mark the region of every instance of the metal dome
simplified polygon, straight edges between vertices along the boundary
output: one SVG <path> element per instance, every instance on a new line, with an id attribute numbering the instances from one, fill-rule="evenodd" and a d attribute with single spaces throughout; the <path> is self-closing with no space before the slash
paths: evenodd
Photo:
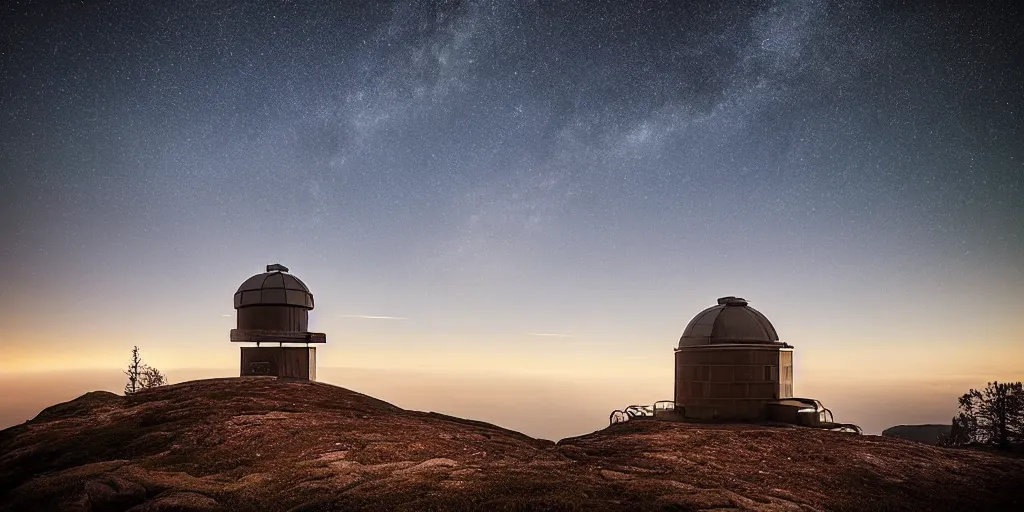
<path id="1" fill-rule="evenodd" d="M 236 309 L 251 306 L 267 306 L 274 305 L 299 307 L 310 310 L 314 308 L 313 297 L 308 288 L 300 279 L 288 273 L 288 268 L 278 264 L 267 265 L 267 272 L 255 275 L 243 282 L 234 295 L 234 305 Z"/>
<path id="2" fill-rule="evenodd" d="M 745 299 L 730 296 L 718 298 L 718 305 L 706 309 L 696 315 L 686 327 L 679 341 L 679 348 L 704 345 L 731 344 L 754 344 L 777 343 L 779 339 L 777 332 L 771 323 L 762 313 L 750 307 Z"/>

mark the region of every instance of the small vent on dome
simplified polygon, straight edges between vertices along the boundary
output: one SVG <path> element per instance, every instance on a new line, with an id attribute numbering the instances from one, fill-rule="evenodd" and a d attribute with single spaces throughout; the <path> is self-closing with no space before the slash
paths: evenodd
<path id="1" fill-rule="evenodd" d="M 274 263 L 276 264 L 271 264 L 266 266 L 266 272 L 273 272 L 277 271 L 282 272 L 288 272 L 289 270 L 288 268 L 278 263 Z"/>
<path id="2" fill-rule="evenodd" d="M 745 299 L 737 297 L 731 296 L 722 297 L 717 300 L 718 305 L 735 306 L 745 306 L 749 303 Z"/>

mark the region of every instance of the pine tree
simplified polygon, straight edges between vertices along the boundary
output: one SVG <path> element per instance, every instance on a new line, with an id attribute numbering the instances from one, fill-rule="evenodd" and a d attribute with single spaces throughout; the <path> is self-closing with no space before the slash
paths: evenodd
<path id="1" fill-rule="evenodd" d="M 941 441 L 948 446 L 960 446 L 970 444 L 992 445 L 1004 448 L 1019 444 L 1024 444 L 1024 387 L 1021 382 L 1009 383 L 990 382 L 983 390 L 972 389 L 959 398 L 959 413 L 953 420 L 950 433 Z"/>
<path id="2" fill-rule="evenodd" d="M 144 366 L 140 357 L 138 347 L 134 346 L 132 350 L 132 354 L 128 364 L 128 369 L 124 372 L 128 377 L 128 382 L 125 387 L 124 391 L 125 395 L 133 394 L 140 389 L 140 380 Z"/>

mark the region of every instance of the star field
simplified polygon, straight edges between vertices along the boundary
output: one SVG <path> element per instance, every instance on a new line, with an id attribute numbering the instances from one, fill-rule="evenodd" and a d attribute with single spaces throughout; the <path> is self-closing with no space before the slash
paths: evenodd
<path id="1" fill-rule="evenodd" d="M 785 341 L 819 348 L 818 359 L 841 358 L 853 338 L 953 346 L 970 336 L 994 354 L 1020 339 L 1024 324 L 1014 319 L 1024 302 L 1024 84 L 1019 6 L 962 8 L 853 6 L 850 2 L 762 2 L 745 6 L 668 2 L 342 2 L 99 2 L 13 2 L 0 8 L 0 302 L 6 355 L 32 362 L 37 343 L 68 344 L 76 331 L 115 352 L 127 331 L 181 365 L 210 346 L 229 357 L 230 298 L 238 282 L 278 260 L 304 279 L 318 299 L 312 322 L 346 340 L 337 357 L 377 364 L 412 338 L 423 353 L 509 346 L 570 352 L 573 340 L 608 344 L 612 359 L 668 352 L 689 316 L 723 295 L 745 295 L 774 321 Z M 971 318 L 989 330 L 972 329 L 956 318 Z"/>

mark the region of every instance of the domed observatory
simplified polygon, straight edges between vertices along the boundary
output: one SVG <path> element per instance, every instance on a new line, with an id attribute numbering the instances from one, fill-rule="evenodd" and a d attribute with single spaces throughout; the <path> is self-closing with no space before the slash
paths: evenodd
<path id="1" fill-rule="evenodd" d="M 741 298 L 729 296 L 718 299 L 717 304 L 698 313 L 685 328 L 675 352 L 675 382 L 674 399 L 676 411 L 686 419 L 740 421 L 755 421 L 769 419 L 769 403 L 793 396 L 793 355 L 791 346 L 780 341 L 775 329 L 767 318 Z"/>
<path id="2" fill-rule="evenodd" d="M 326 334 L 308 332 L 308 314 L 314 307 L 313 297 L 306 285 L 296 277 L 288 273 L 290 269 L 277 263 L 266 266 L 266 272 L 251 277 L 242 283 L 234 295 L 234 307 L 237 312 L 237 328 L 230 331 L 230 342 L 255 344 L 255 346 L 242 346 L 240 376 L 264 375 L 313 380 L 316 376 L 316 349 L 309 344 L 326 343 Z"/>

